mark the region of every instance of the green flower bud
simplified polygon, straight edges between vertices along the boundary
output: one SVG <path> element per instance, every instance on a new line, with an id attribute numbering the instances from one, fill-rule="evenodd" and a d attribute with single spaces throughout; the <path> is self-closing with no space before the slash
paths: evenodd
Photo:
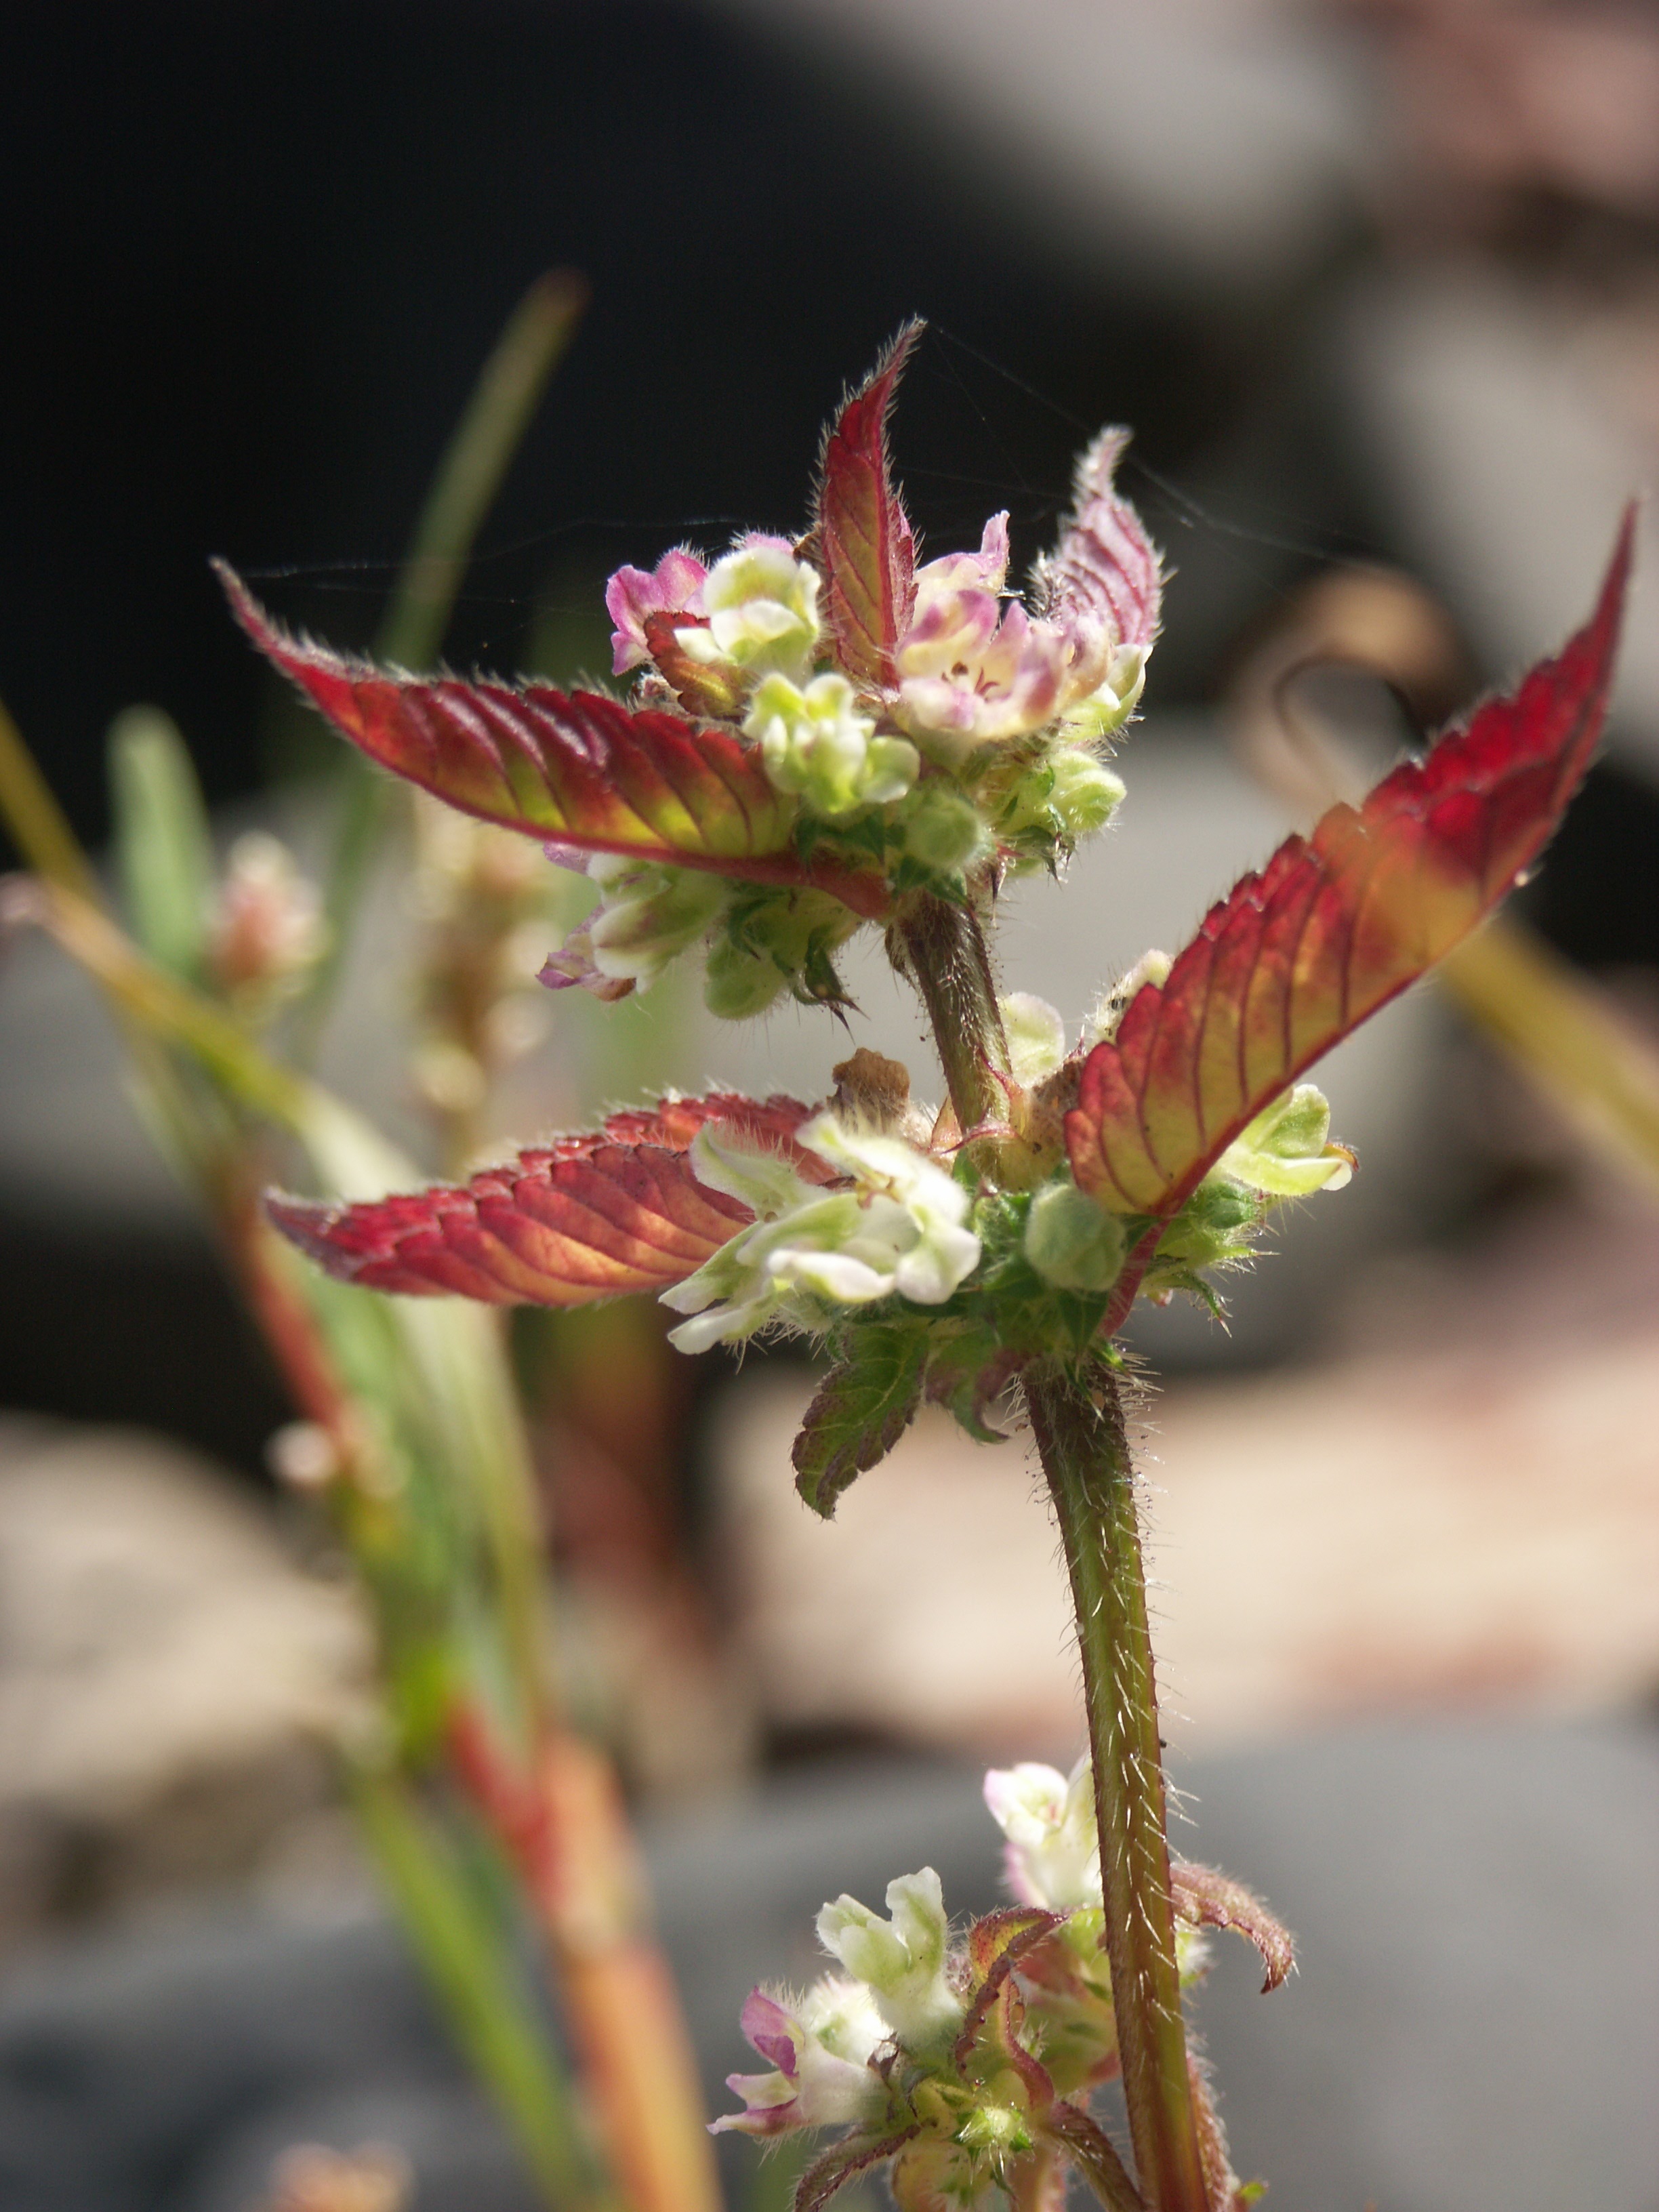
<path id="1" fill-rule="evenodd" d="M 1006 2156 L 1021 2156 L 1030 2150 L 1034 2141 L 1030 2114 L 1013 2106 L 985 2105 L 970 2112 L 958 2131 L 957 2141 L 967 2149 L 1000 2153 Z"/>
<path id="2" fill-rule="evenodd" d="M 1040 1083 L 1057 1071 L 1066 1057 L 1066 1030 L 1063 1018 L 1052 1005 L 1034 994 L 1015 992 L 1000 998 L 999 1006 L 1009 1048 L 1012 1069 L 1017 1081 L 1028 1088 Z"/>
<path id="3" fill-rule="evenodd" d="M 1158 1249 L 1158 1262 L 1178 1261 L 1192 1270 L 1250 1256 L 1249 1232 L 1261 1219 L 1261 1204 L 1253 1193 L 1231 1180 L 1218 1177 L 1201 1182 L 1164 1234 Z"/>
<path id="4" fill-rule="evenodd" d="M 1048 802 L 1063 837 L 1073 842 L 1105 828 L 1127 794 L 1123 781 L 1086 749 L 1064 747 L 1053 757 L 1054 785 Z"/>
<path id="5" fill-rule="evenodd" d="M 988 842 L 983 821 L 970 799 L 943 779 L 933 778 L 920 787 L 904 818 L 904 850 L 927 867 L 941 873 L 957 872 L 966 867 Z"/>
<path id="6" fill-rule="evenodd" d="M 703 997 L 709 1012 L 720 1019 L 737 1020 L 750 1018 L 766 1011 L 786 989 L 787 976 L 769 953 L 754 951 L 724 937 L 711 948 L 707 964 Z"/>
<path id="7" fill-rule="evenodd" d="M 1098 1294 L 1109 1289 L 1121 1273 L 1126 1251 L 1122 1224 L 1073 1183 L 1054 1182 L 1037 1193 L 1030 1209 L 1024 1239 L 1024 1256 L 1036 1273 L 1058 1289 Z"/>

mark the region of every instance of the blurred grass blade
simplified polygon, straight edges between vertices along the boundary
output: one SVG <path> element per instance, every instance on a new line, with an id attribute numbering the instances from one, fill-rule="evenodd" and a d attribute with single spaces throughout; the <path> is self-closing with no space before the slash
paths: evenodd
<path id="1" fill-rule="evenodd" d="M 353 1778 L 354 1805 L 384 1880 L 429 1977 L 441 1990 L 465 2054 L 495 2097 L 550 2205 L 562 2209 L 599 2206 L 609 2197 L 596 2183 L 592 2156 L 580 2132 L 574 2103 L 546 2037 L 528 2006 L 499 1929 L 484 1912 L 419 1810 L 410 1790 L 385 1777 L 360 1771 Z"/>
<path id="2" fill-rule="evenodd" d="M 0 703 L 0 813 L 29 868 L 96 906 L 102 895 L 94 871 L 9 713 Z"/>
<path id="3" fill-rule="evenodd" d="M 140 945 L 157 963 L 174 975 L 194 981 L 201 974 L 215 873 L 210 834 L 201 791 L 188 751 L 173 721 L 158 709 L 139 706 L 120 714 L 108 733 L 108 763 L 118 872 L 131 927 Z"/>
<path id="4" fill-rule="evenodd" d="M 432 483 L 394 592 L 374 644 L 377 658 L 416 672 L 430 665 L 438 655 L 474 540 L 554 371 L 573 339 L 589 297 L 587 282 L 575 271 L 555 270 L 537 279 L 515 309 L 484 366 Z M 331 946 L 319 965 L 295 1021 L 296 1051 L 304 1058 L 313 1051 L 338 981 L 375 851 L 392 805 L 392 787 L 351 753 L 342 760 L 343 800 L 325 891 Z"/>
<path id="5" fill-rule="evenodd" d="M 1463 945 L 1443 965 L 1440 980 L 1463 1008 L 1510 1053 L 1577 1132 L 1612 1162 L 1659 1198 L 1659 1049 L 1634 1030 L 1599 988 L 1553 951 L 1535 933 L 1511 915 L 1503 915 Z"/>
<path id="6" fill-rule="evenodd" d="M 345 1194 L 380 1196 L 389 1188 L 420 1181 L 414 1168 L 373 1126 L 319 1085 L 270 1060 L 219 1007 L 143 955 L 99 907 L 60 884 L 21 880 L 11 886 L 2 920 L 31 922 L 46 929 L 101 987 L 118 1013 L 154 1040 L 185 1049 L 230 1097 L 292 1133 L 305 1146 L 321 1179 Z"/>
<path id="7" fill-rule="evenodd" d="M 431 485 L 398 586 L 375 641 L 375 657 L 415 671 L 426 668 L 437 656 L 474 539 L 536 411 L 549 380 L 574 337 L 589 296 L 586 281 L 573 270 L 555 270 L 537 279 L 516 307 L 483 368 Z"/>

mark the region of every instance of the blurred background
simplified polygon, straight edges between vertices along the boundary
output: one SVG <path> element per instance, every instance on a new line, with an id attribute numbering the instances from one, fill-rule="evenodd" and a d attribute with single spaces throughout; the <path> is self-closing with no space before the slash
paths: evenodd
<path id="1" fill-rule="evenodd" d="M 1006 505 L 1022 569 L 1066 511 L 1072 455 L 1103 421 L 1134 426 L 1124 479 L 1173 570 L 1119 823 L 1057 890 L 1017 890 L 1002 932 L 1008 981 L 1081 1015 L 1149 944 L 1170 947 L 1295 817 L 1310 724 L 1372 764 L 1559 641 L 1587 609 L 1623 502 L 1659 461 L 1659 17 L 1607 0 L 263 0 L 251 7 L 8 3 L 0 143 L 9 341 L 0 361 L 0 689 L 85 839 L 106 836 L 105 732 L 136 703 L 177 720 L 229 840 L 257 825 L 320 854 L 332 753 L 232 628 L 205 563 L 226 555 L 282 617 L 345 647 L 369 644 L 437 459 L 507 314 L 544 271 L 580 271 L 592 304 L 489 518 L 446 647 L 452 663 L 565 678 L 608 667 L 602 580 L 618 563 L 803 520 L 822 421 L 905 316 L 929 318 L 896 426 L 906 499 L 932 552 L 966 544 Z M 1303 1211 L 1215 1323 L 1174 1308 L 1138 1327 L 1171 1756 L 1197 1799 L 1195 1856 L 1227 1857 L 1316 1941 L 1263 2060 L 1224 1975 L 1212 2027 L 1243 2170 L 1276 2176 L 1275 2204 L 1551 2205 L 1659 2206 L 1659 2142 L 1638 2115 L 1658 2055 L 1659 1174 L 1637 1146 L 1523 1071 L 1453 994 L 1431 986 L 1388 1011 L 1328 1065 L 1336 1128 L 1363 1161 L 1351 1189 Z M 456 2144 L 470 2206 L 520 2202 L 488 2127 L 404 2017 L 418 2005 L 370 1922 L 322 1742 L 362 1677 L 363 1633 L 336 1561 L 269 1464 L 289 1408 L 198 1225 L 123 1099 L 117 1049 L 91 988 L 45 942 L 15 937 L 0 961 L 0 2117 L 14 2119 L 9 2206 L 252 2207 L 283 2142 L 388 2131 L 416 2161 L 421 2205 L 448 2203 L 434 2140 Z M 696 2011 L 712 2080 L 740 2060 L 726 1984 L 805 1965 L 720 1920 L 761 1886 L 791 1942 L 823 1890 L 885 1882 L 889 1836 L 988 1889 L 995 1871 L 961 1777 L 987 1758 L 1074 1756 L 1079 1731 L 1060 1573 L 1022 1439 L 988 1450 L 925 1421 L 824 1528 L 794 1498 L 787 1444 L 812 1376 L 790 1355 L 676 1363 L 652 1310 L 520 1322 L 568 1665 L 653 1827 L 670 1940 L 721 2007 Z M 431 921 L 404 855 L 379 878 L 322 1066 L 426 1161 L 571 1124 L 662 1083 L 823 1093 L 845 1037 L 804 1011 L 723 1031 L 683 976 L 613 1009 L 530 989 L 557 922 L 532 915 L 493 1086 L 420 1048 L 415 962 Z M 1650 520 L 1606 753 L 1519 908 L 1533 935 L 1595 988 L 1638 1087 L 1659 1067 L 1659 542 Z M 280 1971 L 295 2013 L 359 2022 L 375 2097 L 343 2100 L 351 2039 L 281 2075 L 300 2119 L 248 2121 L 276 2060 L 155 2116 L 146 2081 L 198 2079 L 207 2009 Z M 915 1012 L 871 957 L 854 963 L 854 1034 L 929 1078 Z M 1305 2086 L 1337 2040 L 1352 2077 Z M 356 2014 L 325 1980 L 357 1957 Z"/>

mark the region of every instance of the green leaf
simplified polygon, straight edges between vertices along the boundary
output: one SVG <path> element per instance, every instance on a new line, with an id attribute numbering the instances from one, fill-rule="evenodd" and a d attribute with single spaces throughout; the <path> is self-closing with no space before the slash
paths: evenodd
<path id="1" fill-rule="evenodd" d="M 171 973 L 192 981 L 200 975 L 215 873 L 210 830 L 202 794 L 188 751 L 173 722 L 158 709 L 139 706 L 118 715 L 108 735 L 108 759 L 117 862 L 123 895 L 135 936 L 154 960 Z"/>
<path id="2" fill-rule="evenodd" d="M 824 1518 L 832 1517 L 838 1498 L 859 1475 L 875 1465 L 893 1448 L 912 1419 L 920 1404 L 929 1337 L 926 1325 L 866 1322 L 848 1332 L 848 1355 L 829 1373 L 810 1406 L 792 1453 L 799 1492 L 806 1504 Z"/>
<path id="3" fill-rule="evenodd" d="M 926 1366 L 925 1389 L 927 1401 L 944 1405 L 969 1435 L 981 1443 L 994 1443 L 1007 1440 L 1005 1433 L 989 1424 L 988 1411 L 1023 1363 L 1022 1354 L 1006 1346 L 994 1322 L 973 1323 L 959 1333 L 942 1334 L 933 1342 Z"/>

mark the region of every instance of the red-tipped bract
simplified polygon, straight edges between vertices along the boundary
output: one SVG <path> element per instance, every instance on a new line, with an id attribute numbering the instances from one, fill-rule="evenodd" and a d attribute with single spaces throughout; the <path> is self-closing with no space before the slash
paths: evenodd
<path id="1" fill-rule="evenodd" d="M 867 915 L 883 912 L 886 895 L 879 878 L 802 863 L 791 841 L 794 805 L 771 786 L 758 753 L 728 727 L 688 721 L 675 713 L 633 709 L 597 693 L 450 677 L 414 678 L 288 635 L 222 562 L 218 570 L 236 616 L 255 643 L 341 733 L 372 759 L 458 809 L 513 830 L 586 850 L 614 853 L 786 885 L 816 884 Z"/>
<path id="2" fill-rule="evenodd" d="M 817 540 L 827 585 L 827 612 L 841 664 L 854 678 L 880 690 L 896 683 L 893 647 L 909 624 L 915 598 L 914 533 L 891 481 L 886 424 L 896 385 L 923 327 L 915 320 L 900 331 L 866 382 L 844 402 L 824 441 L 817 505 Z"/>
<path id="3" fill-rule="evenodd" d="M 1500 901 L 1545 847 L 1589 763 L 1603 726 L 1632 547 L 1634 514 L 1626 516 L 1594 615 L 1557 657 L 1534 667 L 1513 694 L 1487 699 L 1421 761 L 1404 763 L 1377 785 L 1358 808 L 1333 807 L 1307 839 L 1295 836 L 1211 910 L 1162 986 L 1145 985 L 1125 1013 L 1115 1040 L 1097 1045 L 1085 1063 L 1078 1105 L 1066 1119 L 1066 1145 L 1076 1180 L 1110 1211 L 1166 1217 L 1177 1209 L 1249 1121 L 1316 1060 L 1448 952 Z"/>
<path id="4" fill-rule="evenodd" d="M 572 1306 L 638 1291 L 658 1291 L 686 1278 L 754 1218 L 746 1206 L 698 1182 L 686 1153 L 698 1127 L 716 1121 L 754 1143 L 784 1152 L 805 1179 L 823 1181 L 831 1171 L 792 1140 L 810 1109 L 783 1097 L 760 1102 L 716 1093 L 699 1100 L 666 1100 L 655 1110 L 614 1115 L 599 1133 L 554 1139 L 466 1182 L 368 1202 L 337 1206 L 272 1195 L 266 1206 L 277 1228 L 333 1276 L 368 1287 L 413 1295 L 459 1295 L 492 1304 Z"/>

